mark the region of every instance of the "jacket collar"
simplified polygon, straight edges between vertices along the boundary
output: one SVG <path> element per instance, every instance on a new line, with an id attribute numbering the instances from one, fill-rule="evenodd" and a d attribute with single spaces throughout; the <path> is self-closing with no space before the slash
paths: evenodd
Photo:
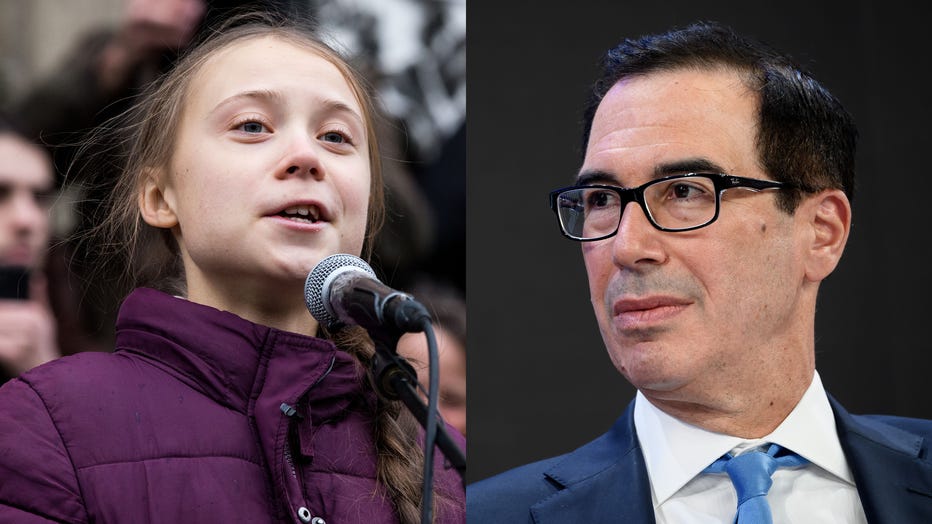
<path id="1" fill-rule="evenodd" d="M 634 426 L 632 403 L 607 434 L 565 456 L 544 474 L 561 490 L 531 507 L 534 522 L 541 524 L 575 522 L 654 522 L 654 518 L 648 476 Z M 856 484 L 867 519 L 873 524 L 912 522 L 932 522 L 932 465 L 928 441 L 923 437 L 883 422 L 883 417 L 852 416 L 829 394 L 829 400 L 835 416 L 839 438 L 855 477 Z"/>
<path id="2" fill-rule="evenodd" d="M 177 378 L 223 405 L 243 413 L 249 409 L 250 399 L 271 390 L 276 390 L 275 398 L 295 400 L 311 386 L 321 382 L 322 387 L 315 387 L 315 407 L 319 416 L 340 412 L 346 393 L 360 388 L 360 378 L 355 359 L 337 348 L 330 341 L 278 330 L 254 323 L 228 312 L 188 301 L 152 289 L 140 288 L 131 293 L 122 304 L 117 321 L 116 334 L 116 351 L 132 353 L 152 361 L 154 365 L 169 369 Z M 326 398 L 334 399 L 338 405 L 327 405 Z M 269 364 L 274 355 L 274 365 Z"/>
<path id="3" fill-rule="evenodd" d="M 839 438 L 853 472 L 861 501 L 868 521 L 874 523 L 932 522 L 932 463 L 929 459 L 929 444 L 923 437 L 883 422 L 883 417 L 850 415 L 833 397 L 829 397 L 835 416 Z"/>
<path id="4" fill-rule="evenodd" d="M 634 425 L 632 402 L 624 413 L 607 433 L 594 441 L 568 454 L 545 473 L 549 481 L 557 485 L 561 490 L 530 508 L 534 521 L 539 524 L 575 522 L 634 522 L 653 523 L 654 519 L 648 478 L 642 453 L 638 442 Z"/>

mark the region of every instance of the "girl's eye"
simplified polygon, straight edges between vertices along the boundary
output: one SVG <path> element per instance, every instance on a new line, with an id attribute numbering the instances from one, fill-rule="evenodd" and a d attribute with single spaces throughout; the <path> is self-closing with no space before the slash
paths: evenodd
<path id="1" fill-rule="evenodd" d="M 262 133 L 267 131 L 266 127 L 262 123 L 254 121 L 250 121 L 242 123 L 238 127 L 238 129 L 247 133 L 254 134 Z"/>
<path id="2" fill-rule="evenodd" d="M 352 143 L 348 136 L 341 132 L 337 131 L 329 131 L 322 134 L 320 138 L 326 142 L 339 143 Z"/>

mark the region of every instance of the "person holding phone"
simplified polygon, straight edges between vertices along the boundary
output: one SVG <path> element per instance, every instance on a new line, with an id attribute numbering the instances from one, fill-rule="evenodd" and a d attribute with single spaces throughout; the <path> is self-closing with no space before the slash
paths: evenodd
<path id="1" fill-rule="evenodd" d="M 0 115 L 0 382 L 58 357 L 60 352 L 56 339 L 56 323 L 46 290 L 46 280 L 42 271 L 50 235 L 49 207 L 55 190 L 51 160 L 44 149 L 24 138 L 9 118 Z"/>

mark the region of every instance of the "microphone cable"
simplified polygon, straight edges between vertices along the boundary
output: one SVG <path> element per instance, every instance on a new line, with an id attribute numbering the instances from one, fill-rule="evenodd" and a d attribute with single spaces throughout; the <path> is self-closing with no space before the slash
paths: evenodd
<path id="1" fill-rule="evenodd" d="M 434 468 L 433 461 L 438 419 L 437 413 L 439 396 L 439 357 L 436 338 L 432 325 L 428 319 L 422 322 L 423 331 L 428 343 L 428 369 L 429 373 L 428 388 L 428 402 L 425 429 L 424 454 L 424 463 L 421 524 L 430 524 L 432 517 L 433 474 Z"/>

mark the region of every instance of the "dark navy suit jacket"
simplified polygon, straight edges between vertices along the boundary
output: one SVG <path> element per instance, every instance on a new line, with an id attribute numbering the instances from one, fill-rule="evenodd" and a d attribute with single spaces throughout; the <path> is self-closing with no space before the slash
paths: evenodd
<path id="1" fill-rule="evenodd" d="M 467 486 L 467 520 L 469 524 L 495 524 L 654 523 L 650 486 L 643 457 L 635 431 L 632 403 L 606 434 L 568 454 L 523 466 Z M 932 524 L 932 459 L 929 455 L 932 441 L 932 421 L 888 416 L 852 416 L 830 397 L 840 442 L 853 473 L 859 494 L 868 522 L 872 524 Z"/>

